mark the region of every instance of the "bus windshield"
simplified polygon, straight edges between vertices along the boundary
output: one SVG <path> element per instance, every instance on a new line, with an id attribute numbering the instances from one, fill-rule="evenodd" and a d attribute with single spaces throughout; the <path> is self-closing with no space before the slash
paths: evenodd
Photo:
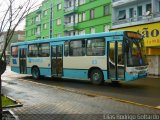
<path id="1" fill-rule="evenodd" d="M 142 66 L 147 65 L 147 59 L 145 53 L 144 40 L 142 39 L 137 39 L 133 38 L 135 39 L 130 39 L 126 40 L 126 49 L 125 49 L 127 60 L 127 66 Z"/>

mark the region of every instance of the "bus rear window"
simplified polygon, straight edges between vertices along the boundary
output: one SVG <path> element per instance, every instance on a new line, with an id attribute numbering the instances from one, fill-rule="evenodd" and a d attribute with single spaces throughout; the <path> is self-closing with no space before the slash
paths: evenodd
<path id="1" fill-rule="evenodd" d="M 11 53 L 12 57 L 18 57 L 18 47 L 16 46 L 11 48 Z"/>

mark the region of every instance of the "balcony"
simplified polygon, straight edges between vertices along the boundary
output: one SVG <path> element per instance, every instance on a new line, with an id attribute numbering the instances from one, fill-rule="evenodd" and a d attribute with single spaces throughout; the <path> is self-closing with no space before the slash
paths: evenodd
<path id="1" fill-rule="evenodd" d="M 66 15 L 77 12 L 78 10 L 78 8 L 74 6 L 70 7 L 65 8 L 64 13 L 65 11 L 64 15 Z"/>
<path id="2" fill-rule="evenodd" d="M 137 3 L 137 0 L 113 0 L 112 5 L 114 7 L 125 5 L 133 3 Z"/>
<path id="3" fill-rule="evenodd" d="M 124 27 L 132 25 L 137 25 L 143 23 L 148 23 L 152 21 L 153 22 L 159 21 L 160 17 L 160 12 L 155 12 L 157 13 L 151 13 L 153 14 L 146 16 L 146 15 L 130 18 L 129 18 L 121 20 L 114 20 L 112 23 L 112 27 L 115 28 L 120 27 Z"/>
<path id="4" fill-rule="evenodd" d="M 68 31 L 77 29 L 78 25 L 77 23 L 65 23 L 65 31 Z"/>
<path id="5" fill-rule="evenodd" d="M 77 23 L 65 23 L 65 27 L 72 27 L 77 26 Z"/>
<path id="6" fill-rule="evenodd" d="M 35 35 L 37 37 L 41 37 L 41 33 L 40 32 L 36 32 Z"/>
<path id="7" fill-rule="evenodd" d="M 41 21 L 40 20 L 36 20 L 35 23 L 37 26 L 41 25 Z"/>

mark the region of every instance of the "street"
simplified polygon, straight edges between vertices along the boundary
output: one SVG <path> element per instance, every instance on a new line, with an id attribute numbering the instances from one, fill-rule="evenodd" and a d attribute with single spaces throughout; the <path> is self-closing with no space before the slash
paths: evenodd
<path id="1" fill-rule="evenodd" d="M 12 109 L 16 115 L 18 115 L 20 119 L 24 120 L 39 119 L 44 119 L 47 114 L 47 119 L 53 119 L 53 114 L 59 115 L 55 118 L 64 119 L 76 119 L 74 118 L 89 119 L 104 119 L 104 115 L 109 113 L 116 114 L 160 114 L 160 110 L 155 108 L 157 108 L 160 106 L 160 96 L 159 92 L 160 88 L 160 78 L 149 78 L 135 81 L 126 83 L 121 83 L 121 85 L 116 86 L 106 83 L 102 86 L 97 86 L 93 85 L 89 82 L 86 82 L 78 80 L 54 79 L 48 78 L 42 78 L 38 80 L 33 80 L 31 76 L 17 74 L 10 71 L 10 67 L 7 67 L 7 71 L 3 74 L 2 79 L 2 93 L 19 101 L 23 104 L 23 107 L 15 108 Z M 60 116 L 62 115 L 77 114 L 87 114 L 87 116 Z"/>

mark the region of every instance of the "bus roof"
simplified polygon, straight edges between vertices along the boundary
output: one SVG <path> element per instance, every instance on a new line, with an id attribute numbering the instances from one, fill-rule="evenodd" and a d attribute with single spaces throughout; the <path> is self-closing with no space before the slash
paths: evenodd
<path id="1" fill-rule="evenodd" d="M 54 38 L 50 38 L 46 39 L 38 40 L 25 41 L 23 42 L 11 43 L 11 46 L 22 45 L 30 44 L 37 43 L 53 42 L 64 41 L 68 40 L 81 39 L 88 38 L 101 37 L 114 36 L 123 35 L 124 33 L 124 31 L 115 31 L 113 32 L 104 32 L 91 34 L 87 34 L 72 36 L 67 36 Z"/>

